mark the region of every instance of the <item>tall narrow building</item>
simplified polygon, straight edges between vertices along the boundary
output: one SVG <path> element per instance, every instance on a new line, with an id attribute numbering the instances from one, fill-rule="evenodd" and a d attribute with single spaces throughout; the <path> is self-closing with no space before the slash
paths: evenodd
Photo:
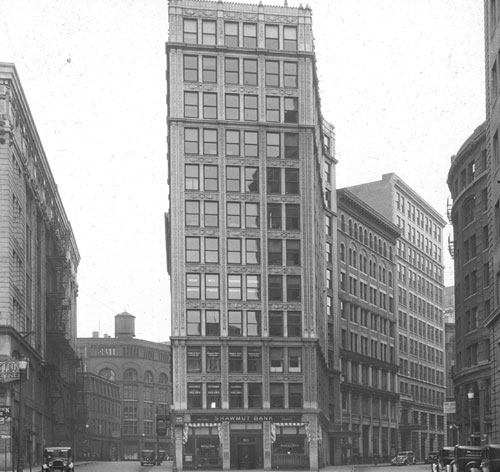
<path id="1" fill-rule="evenodd" d="M 310 9 L 188 0 L 169 1 L 169 40 L 167 44 L 169 198 L 170 208 L 166 219 L 168 263 L 171 280 L 171 338 L 173 373 L 173 423 L 177 469 L 297 468 L 316 469 L 330 460 L 328 433 L 335 408 L 328 394 L 329 382 L 337 383 L 333 355 L 329 366 L 325 250 L 325 219 L 329 203 L 330 243 L 335 242 L 336 226 L 334 180 L 326 185 L 323 174 L 325 162 L 335 165 L 332 153 L 333 131 L 321 118 Z"/>
<path id="2" fill-rule="evenodd" d="M 446 429 L 443 405 L 445 393 L 443 290 L 442 230 L 446 222 L 428 203 L 395 174 L 384 174 L 381 180 L 350 187 L 350 191 L 366 202 L 401 229 L 401 237 L 397 243 L 396 259 L 397 267 L 397 295 L 396 306 L 398 318 L 400 418 L 398 442 L 395 446 L 400 450 L 413 450 L 418 459 L 424 460 L 430 451 L 434 451 L 444 446 L 446 438 Z"/>

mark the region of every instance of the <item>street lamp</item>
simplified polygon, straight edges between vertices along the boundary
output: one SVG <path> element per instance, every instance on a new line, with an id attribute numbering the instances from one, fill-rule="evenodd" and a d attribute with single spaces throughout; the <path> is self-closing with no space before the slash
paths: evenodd
<path id="1" fill-rule="evenodd" d="M 469 406 L 469 441 L 472 446 L 472 435 L 473 431 L 472 426 L 472 403 L 474 399 L 475 394 L 473 389 L 471 385 L 470 389 L 467 394 Z"/>
<path id="2" fill-rule="evenodd" d="M 18 449 L 17 472 L 23 472 L 24 467 L 23 458 L 23 427 L 24 423 L 23 392 L 22 387 L 25 377 L 27 370 L 28 364 L 28 360 L 25 358 L 18 359 L 19 377 L 19 407 L 18 430 Z"/>

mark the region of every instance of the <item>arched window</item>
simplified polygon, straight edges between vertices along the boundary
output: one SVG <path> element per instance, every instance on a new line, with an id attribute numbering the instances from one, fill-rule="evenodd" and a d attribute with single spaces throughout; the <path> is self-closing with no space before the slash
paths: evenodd
<path id="1" fill-rule="evenodd" d="M 386 242 L 384 242 L 383 245 L 383 253 L 384 257 L 387 257 L 387 249 Z"/>
<path id="2" fill-rule="evenodd" d="M 366 229 L 364 231 L 364 241 L 363 241 L 365 245 L 368 244 L 368 233 Z"/>
<path id="3" fill-rule="evenodd" d="M 146 371 L 144 374 L 144 381 L 147 383 L 153 383 L 154 376 L 153 375 L 151 371 Z"/>
<path id="4" fill-rule="evenodd" d="M 389 287 L 392 287 L 393 285 L 392 275 L 392 271 L 389 271 L 388 274 L 388 281 Z"/>
<path id="5" fill-rule="evenodd" d="M 354 238 L 357 239 L 358 237 L 358 227 L 357 223 L 354 223 Z"/>
<path id="6" fill-rule="evenodd" d="M 159 384 L 164 385 L 168 384 L 167 383 L 168 378 L 166 374 L 164 373 L 160 373 L 159 376 Z"/>
<path id="7" fill-rule="evenodd" d="M 356 269 L 357 265 L 357 251 L 355 247 L 352 249 L 353 253 L 353 262 L 352 264 Z"/>
<path id="8" fill-rule="evenodd" d="M 138 377 L 137 372 L 135 369 L 129 368 L 124 373 L 124 380 L 127 381 L 137 381 Z"/>
<path id="9" fill-rule="evenodd" d="M 340 260 L 344 262 L 345 262 L 345 248 L 344 244 L 341 243 L 340 246 Z"/>
<path id="10" fill-rule="evenodd" d="M 116 379 L 116 375 L 114 371 L 112 369 L 108 368 L 104 368 L 99 371 L 98 375 L 109 380 L 114 380 Z"/>
<path id="11" fill-rule="evenodd" d="M 369 238 L 369 246 L 371 250 L 373 247 L 373 236 L 371 232 L 370 231 Z"/>
<path id="12" fill-rule="evenodd" d="M 352 265 L 352 259 L 353 255 L 352 252 L 352 248 L 349 248 L 348 252 L 349 256 L 349 260 L 348 261 L 349 265 L 353 266 Z"/>
<path id="13" fill-rule="evenodd" d="M 352 236 L 353 230 L 353 224 L 351 219 L 349 219 L 348 224 L 348 231 L 350 236 Z"/>
<path id="14" fill-rule="evenodd" d="M 345 217 L 342 213 L 341 218 L 341 230 L 345 232 Z"/>

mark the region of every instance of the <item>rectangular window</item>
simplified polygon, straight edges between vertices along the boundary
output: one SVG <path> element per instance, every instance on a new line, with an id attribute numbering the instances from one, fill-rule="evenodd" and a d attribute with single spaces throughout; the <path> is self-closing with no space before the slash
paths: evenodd
<path id="1" fill-rule="evenodd" d="M 298 88 L 298 64 L 295 62 L 284 62 L 284 86 L 288 88 Z"/>
<path id="2" fill-rule="evenodd" d="M 185 55 L 183 58 L 184 64 L 183 70 L 184 72 L 184 81 L 189 82 L 198 82 L 198 56 Z"/>
<path id="3" fill-rule="evenodd" d="M 186 263 L 200 263 L 201 259 L 200 246 L 200 237 L 186 237 L 185 242 L 186 247 L 185 248 L 185 257 Z"/>
<path id="4" fill-rule="evenodd" d="M 279 347 L 270 347 L 270 372 L 284 372 L 284 348 Z"/>
<path id="5" fill-rule="evenodd" d="M 234 166 L 226 166 L 226 192 L 241 192 L 240 175 L 241 170 L 240 167 Z"/>
<path id="6" fill-rule="evenodd" d="M 220 336 L 220 312 L 217 310 L 206 310 L 205 315 L 206 320 L 205 323 L 205 336 Z"/>
<path id="7" fill-rule="evenodd" d="M 284 123 L 298 123 L 298 98 L 294 97 L 284 97 Z"/>
<path id="8" fill-rule="evenodd" d="M 286 240 L 286 266 L 300 266 L 301 264 L 300 240 Z"/>
<path id="9" fill-rule="evenodd" d="M 201 299 L 201 279 L 200 274 L 190 273 L 186 273 L 186 299 Z"/>
<path id="10" fill-rule="evenodd" d="M 288 386 L 288 408 L 302 408 L 303 404 L 303 387 L 301 383 L 289 383 Z"/>
<path id="11" fill-rule="evenodd" d="M 267 190 L 267 194 L 281 194 L 281 168 L 269 167 L 267 169 L 266 176 Z"/>
<path id="12" fill-rule="evenodd" d="M 228 289 L 228 300 L 242 300 L 242 276 L 235 274 L 231 274 L 227 276 L 228 286 L 227 291 Z"/>
<path id="13" fill-rule="evenodd" d="M 265 47 L 268 49 L 279 49 L 279 26 L 277 25 L 265 25 Z"/>
<path id="14" fill-rule="evenodd" d="M 244 157 L 258 157 L 259 153 L 258 152 L 258 133 L 255 131 L 244 131 Z"/>
<path id="15" fill-rule="evenodd" d="M 240 157 L 240 134 L 239 130 L 226 130 L 226 156 L 231 157 Z"/>
<path id="16" fill-rule="evenodd" d="M 273 61 L 267 60 L 265 63 L 265 81 L 266 87 L 279 87 L 280 83 L 279 82 L 279 73 L 280 68 L 279 65 L 279 61 Z"/>
<path id="17" fill-rule="evenodd" d="M 269 301 L 283 301 L 283 275 L 274 275 L 268 274 L 268 297 Z"/>
<path id="18" fill-rule="evenodd" d="M 248 383 L 248 408 L 262 408 L 262 383 Z"/>
<path id="19" fill-rule="evenodd" d="M 238 23 L 234 22 L 225 22 L 224 27 L 224 31 L 225 45 L 231 47 L 239 47 L 238 35 L 238 31 L 239 27 Z"/>
<path id="20" fill-rule="evenodd" d="M 261 311 L 246 311 L 247 332 L 247 336 L 261 336 Z M 251 371 L 248 362 L 248 372 L 260 372 L 260 366 L 258 371 L 255 370 Z M 259 353 L 260 355 L 260 348 L 256 348 Z M 260 365 L 260 356 L 259 354 L 259 367 Z M 248 348 L 248 352 L 250 352 L 251 348 Z M 247 357 L 250 359 L 250 356 Z"/>
<path id="21" fill-rule="evenodd" d="M 199 114 L 198 109 L 199 106 L 198 99 L 199 101 L 198 92 L 184 92 L 184 117 L 189 118 L 198 118 Z"/>
<path id="22" fill-rule="evenodd" d="M 196 19 L 184 19 L 183 24 L 184 28 L 183 29 L 183 42 L 191 44 L 198 44 L 198 24 Z"/>
<path id="23" fill-rule="evenodd" d="M 302 337 L 302 332 L 301 313 L 300 311 L 287 311 L 287 337 Z M 289 358 L 290 360 L 290 355 Z"/>
<path id="24" fill-rule="evenodd" d="M 239 202 L 227 202 L 227 208 L 226 223 L 227 227 L 234 228 L 241 228 L 241 208 Z"/>
<path id="25" fill-rule="evenodd" d="M 207 373 L 220 372 L 221 366 L 221 362 L 220 347 L 206 347 L 206 369 Z"/>
<path id="26" fill-rule="evenodd" d="M 203 129 L 203 153 L 206 155 L 217 155 L 217 130 L 213 129 Z"/>
<path id="27" fill-rule="evenodd" d="M 202 409 L 202 387 L 201 383 L 187 383 L 187 405 L 189 409 Z"/>
<path id="28" fill-rule="evenodd" d="M 283 337 L 284 329 L 283 331 L 284 326 L 283 313 L 282 311 L 269 311 L 269 335 L 277 337 Z"/>
<path id="29" fill-rule="evenodd" d="M 244 95 L 244 121 L 258 121 L 258 95 Z"/>
<path id="30" fill-rule="evenodd" d="M 203 92 L 203 119 L 217 119 L 217 94 L 215 93 Z"/>
<path id="31" fill-rule="evenodd" d="M 257 25 L 252 23 L 243 23 L 243 47 L 248 48 L 257 48 Z"/>
<path id="32" fill-rule="evenodd" d="M 297 28 L 294 26 L 284 26 L 283 29 L 283 48 L 286 50 L 291 50 L 296 51 L 297 49 Z"/>
<path id="33" fill-rule="evenodd" d="M 226 114 L 226 120 L 240 120 L 239 113 L 239 103 L 240 97 L 236 94 L 226 94 L 225 98 L 226 100 L 225 112 Z"/>
<path id="34" fill-rule="evenodd" d="M 199 130 L 194 128 L 184 128 L 184 152 L 187 154 L 199 154 Z"/>
<path id="35" fill-rule="evenodd" d="M 208 300 L 212 299 L 213 300 L 219 300 L 219 274 L 205 274 L 205 299 Z"/>
<path id="36" fill-rule="evenodd" d="M 192 190 L 199 191 L 199 166 L 196 164 L 185 164 L 185 190 Z"/>
<path id="37" fill-rule="evenodd" d="M 299 159 L 299 138 L 297 133 L 286 133 L 284 138 L 285 142 L 285 159 Z"/>
<path id="38" fill-rule="evenodd" d="M 243 59 L 243 85 L 258 85 L 257 64 L 257 59 Z"/>
<path id="39" fill-rule="evenodd" d="M 243 408 L 244 404 L 244 391 L 242 383 L 229 383 L 229 409 L 236 409 Z"/>
<path id="40" fill-rule="evenodd" d="M 245 228 L 250 229 L 256 229 L 260 227 L 259 220 L 259 203 L 250 203 L 246 202 L 245 205 Z"/>
<path id="41" fill-rule="evenodd" d="M 259 169 L 256 167 L 245 167 L 245 193 L 259 193 Z"/>
<path id="42" fill-rule="evenodd" d="M 241 264 L 242 262 L 241 251 L 241 247 L 242 241 L 238 238 L 227 238 L 227 256 L 228 264 Z"/>
<path id="43" fill-rule="evenodd" d="M 268 239 L 268 265 L 282 265 L 283 261 L 282 254 L 282 239 Z"/>
<path id="44" fill-rule="evenodd" d="M 207 388 L 206 392 L 207 398 L 207 408 L 213 409 L 221 407 L 221 383 L 207 383 Z"/>
<path id="45" fill-rule="evenodd" d="M 216 57 L 206 56 L 202 56 L 202 81 L 205 83 L 217 83 L 217 61 Z"/>
<path id="46" fill-rule="evenodd" d="M 225 84 L 239 84 L 239 58 L 227 57 L 225 59 Z"/>
<path id="47" fill-rule="evenodd" d="M 266 96 L 266 121 L 271 122 L 280 122 L 280 101 L 279 97 Z"/>
<path id="48" fill-rule="evenodd" d="M 187 372 L 202 372 L 201 351 L 201 347 L 187 347 Z"/>
<path id="49" fill-rule="evenodd" d="M 268 132 L 266 135 L 266 158 L 280 158 L 281 153 L 280 152 L 280 134 L 276 133 Z M 285 143 L 286 145 L 286 140 Z"/>
<path id="50" fill-rule="evenodd" d="M 301 301 L 301 275 L 287 275 L 287 301 L 292 302 Z"/>
<path id="51" fill-rule="evenodd" d="M 246 239 L 245 243 L 246 251 L 246 259 L 245 261 L 247 265 L 254 264 L 260 264 L 260 239 Z"/>
<path id="52" fill-rule="evenodd" d="M 246 275 L 246 301 L 256 301 L 260 300 L 260 275 Z"/>
<path id="53" fill-rule="evenodd" d="M 204 227 L 218 227 L 219 224 L 218 219 L 219 215 L 219 211 L 218 202 L 204 201 Z"/>
<path id="54" fill-rule="evenodd" d="M 187 310 L 186 316 L 187 322 L 187 334 L 191 336 L 201 336 L 201 310 Z"/>
<path id="55" fill-rule="evenodd" d="M 185 201 L 185 222 L 186 226 L 196 227 L 200 227 L 200 201 Z"/>
<path id="56" fill-rule="evenodd" d="M 285 171 L 285 194 L 290 195 L 300 195 L 300 185 L 299 168 L 286 168 Z"/>
<path id="57" fill-rule="evenodd" d="M 243 336 L 243 322 L 242 311 L 238 311 L 230 310 L 228 313 L 228 330 L 229 336 Z"/>
<path id="58" fill-rule="evenodd" d="M 300 230 L 300 205 L 296 204 L 285 204 L 286 218 L 286 230 Z"/>
<path id="59" fill-rule="evenodd" d="M 281 230 L 282 226 L 281 204 L 277 203 L 268 203 L 267 205 L 268 225 L 268 229 L 274 229 Z"/>
<path id="60" fill-rule="evenodd" d="M 204 165 L 204 191 L 218 191 L 218 166 L 212 165 Z"/>
<path id="61" fill-rule="evenodd" d="M 205 251 L 204 255 L 206 264 L 219 264 L 219 242 L 218 238 L 206 237 L 204 241 Z"/>
<path id="62" fill-rule="evenodd" d="M 284 395 L 284 383 L 270 383 L 270 408 L 285 408 Z"/>
<path id="63" fill-rule="evenodd" d="M 238 347 L 230 346 L 228 349 L 228 355 L 229 359 L 228 363 L 229 365 L 229 373 L 243 373 L 243 365 L 242 348 Z"/>
<path id="64" fill-rule="evenodd" d="M 216 45 L 216 22 L 212 20 L 202 20 L 202 44 L 207 45 Z"/>

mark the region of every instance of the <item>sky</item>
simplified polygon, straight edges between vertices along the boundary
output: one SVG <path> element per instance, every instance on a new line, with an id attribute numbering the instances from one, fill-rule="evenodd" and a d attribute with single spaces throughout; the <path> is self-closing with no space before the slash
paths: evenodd
<path id="1" fill-rule="evenodd" d="M 167 341 L 170 334 L 170 299 L 165 250 L 164 214 L 168 211 L 165 46 L 168 36 L 168 0 L 0 0 L 0 62 L 14 62 L 82 257 L 78 271 L 78 337 L 91 336 L 93 331 L 114 336 L 114 315 L 126 311 L 136 316 L 136 337 L 153 341 Z M 336 129 L 337 188 L 378 180 L 384 173 L 395 172 L 445 218 L 449 192 L 446 183 L 451 158 L 485 117 L 483 5 L 482 0 L 312 0 L 313 28 L 323 117 Z M 444 234 L 445 284 L 452 285 L 452 262 L 445 250 L 449 225 Z M 288 0 L 288 6 L 299 7 L 299 0 Z M 283 5 L 284 1 L 269 1 L 264 4 Z"/>

